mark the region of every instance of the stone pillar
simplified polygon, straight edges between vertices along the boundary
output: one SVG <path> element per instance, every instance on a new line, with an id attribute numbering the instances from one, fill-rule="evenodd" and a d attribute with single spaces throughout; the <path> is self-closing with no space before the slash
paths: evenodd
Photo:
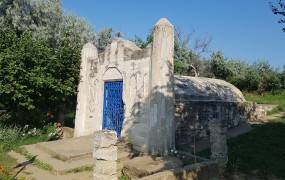
<path id="1" fill-rule="evenodd" d="M 166 19 L 164 18 L 159 20 L 156 24 L 154 28 L 153 35 L 153 39 L 151 60 L 150 69 L 150 87 L 149 122 L 148 124 L 149 128 L 148 147 L 148 151 L 153 155 L 167 155 L 170 149 L 174 147 L 175 132 L 174 123 L 174 115 L 175 111 L 174 106 L 173 78 L 174 64 L 173 60 L 174 52 L 174 30 L 173 25 Z"/>
<path id="2" fill-rule="evenodd" d="M 94 175 L 93 173 L 94 180 L 116 180 L 118 179 L 117 170 L 117 157 L 118 149 L 116 145 L 117 140 L 117 136 L 115 132 L 113 131 L 105 130 L 101 130 L 103 131 L 99 131 L 95 132 L 94 149 L 93 153 L 93 157 L 95 160 L 94 171 Z"/>
<path id="3" fill-rule="evenodd" d="M 214 118 L 209 121 L 210 138 L 211 150 L 211 159 L 217 161 L 221 169 L 225 168 L 226 165 L 228 160 L 227 141 L 227 128 L 226 124 L 222 118 L 220 116 L 221 112 L 216 112 L 217 118 Z M 220 108 L 217 109 L 221 110 Z"/>
<path id="4" fill-rule="evenodd" d="M 74 135 L 75 137 L 87 135 L 93 133 L 94 129 L 95 120 L 93 120 L 93 116 L 96 107 L 95 106 L 95 74 L 97 69 L 98 57 L 97 48 L 91 43 L 87 43 L 83 48 L 81 54 L 81 61 L 80 78 L 79 87 L 78 85 L 77 103 L 75 121 L 75 131 Z"/>

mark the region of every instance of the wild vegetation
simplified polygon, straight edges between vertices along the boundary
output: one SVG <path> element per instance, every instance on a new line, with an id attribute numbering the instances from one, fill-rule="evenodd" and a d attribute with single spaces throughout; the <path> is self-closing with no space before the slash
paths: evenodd
<path id="1" fill-rule="evenodd" d="M 66 109 L 74 108 L 77 86 L 79 77 L 80 55 L 80 51 L 84 43 L 95 39 L 94 33 L 87 23 L 83 20 L 77 17 L 64 14 L 59 2 L 55 0 L 44 1 L 18 0 L 7 0 L 0 3 L 0 13 L 1 15 L 0 32 L 0 95 L 2 108 L 11 113 L 13 121 L 17 123 L 38 125 L 41 126 L 46 123 L 42 117 L 44 113 L 50 112 L 55 115 L 57 120 L 62 120 L 62 115 Z M 38 117 L 27 116 L 35 113 Z M 26 116 L 28 119 L 21 119 Z"/>
<path id="2" fill-rule="evenodd" d="M 0 179 L 15 179 L 11 177 L 16 173 L 13 171 L 13 167 L 17 165 L 16 160 L 12 158 L 8 155 L 8 152 L 12 150 L 17 151 L 21 151 L 21 150 L 20 146 L 24 145 L 33 144 L 38 142 L 47 141 L 52 137 L 50 136 L 56 132 L 56 131 L 55 127 L 53 125 L 49 124 L 40 129 L 35 128 L 31 128 L 27 125 L 22 128 L 14 126 L 5 126 L 2 124 L 0 124 Z"/>
<path id="3" fill-rule="evenodd" d="M 69 112 L 73 112 L 75 108 L 77 84 L 79 80 L 80 58 L 80 52 L 83 44 L 90 41 L 95 42 L 95 33 L 91 27 L 82 18 L 64 13 L 59 0 L 42 0 L 38 1 L 28 0 L 5 0 L 0 2 L 0 111 L 0 179 L 10 179 L 9 174 L 11 167 L 15 165 L 15 161 L 7 155 L 7 151 L 19 149 L 19 146 L 26 144 L 31 144 L 51 139 L 48 135 L 52 126 L 47 127 L 48 124 L 56 121 L 63 122 L 64 115 Z"/>

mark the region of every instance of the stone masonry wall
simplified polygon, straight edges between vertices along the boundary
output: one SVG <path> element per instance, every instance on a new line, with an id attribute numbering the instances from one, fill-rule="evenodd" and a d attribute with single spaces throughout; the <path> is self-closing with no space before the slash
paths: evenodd
<path id="1" fill-rule="evenodd" d="M 196 141 L 209 136 L 209 120 L 218 117 L 225 122 L 228 129 L 236 127 L 243 123 L 246 123 L 253 115 L 255 111 L 253 103 L 247 102 L 234 102 L 212 101 L 176 101 L 176 113 L 175 117 L 176 123 L 176 146 L 179 147 L 192 144 L 195 136 Z"/>

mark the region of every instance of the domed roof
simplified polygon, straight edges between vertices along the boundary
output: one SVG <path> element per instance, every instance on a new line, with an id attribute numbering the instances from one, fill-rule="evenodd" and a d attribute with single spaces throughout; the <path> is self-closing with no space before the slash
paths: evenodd
<path id="1" fill-rule="evenodd" d="M 182 99 L 195 100 L 199 100 L 203 101 L 207 100 L 212 101 L 217 101 L 238 102 L 242 102 L 246 101 L 241 91 L 233 85 L 223 80 L 210 78 L 201 77 L 179 76 L 175 76 L 174 79 L 175 84 L 174 89 L 175 94 L 176 98 L 177 99 L 181 98 Z"/>

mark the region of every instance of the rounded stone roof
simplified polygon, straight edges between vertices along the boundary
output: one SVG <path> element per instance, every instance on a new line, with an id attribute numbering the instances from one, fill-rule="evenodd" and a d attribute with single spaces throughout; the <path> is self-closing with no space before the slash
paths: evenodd
<path id="1" fill-rule="evenodd" d="M 176 99 L 187 100 L 199 100 L 203 101 L 207 100 L 212 101 L 217 101 L 238 102 L 242 102 L 246 101 L 242 93 L 238 88 L 231 84 L 223 80 L 210 78 L 201 77 L 179 76 L 175 76 L 174 79 L 175 84 L 174 89 Z"/>

